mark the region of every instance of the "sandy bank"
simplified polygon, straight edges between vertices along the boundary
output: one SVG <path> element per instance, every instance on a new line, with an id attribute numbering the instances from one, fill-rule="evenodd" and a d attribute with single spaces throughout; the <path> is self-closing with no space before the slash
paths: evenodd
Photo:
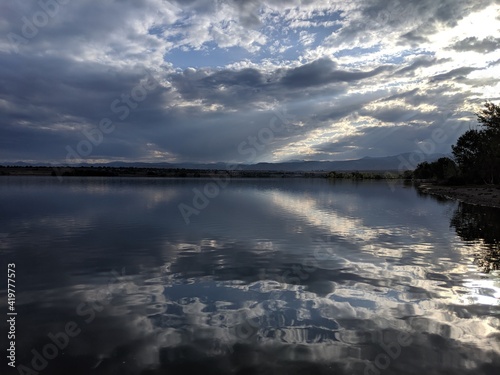
<path id="1" fill-rule="evenodd" d="M 440 196 L 461 201 L 465 203 L 494 207 L 500 207 L 500 186 L 444 186 L 429 184 L 421 184 L 418 188 L 421 192 Z"/>

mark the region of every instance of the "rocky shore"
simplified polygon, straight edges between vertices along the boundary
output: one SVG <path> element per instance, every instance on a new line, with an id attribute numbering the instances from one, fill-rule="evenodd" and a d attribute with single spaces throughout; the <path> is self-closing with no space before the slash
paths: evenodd
<path id="1" fill-rule="evenodd" d="M 417 187 L 421 192 L 461 201 L 461 202 L 478 205 L 500 208 L 500 186 L 483 185 L 479 186 L 445 186 L 429 184 L 421 184 Z"/>

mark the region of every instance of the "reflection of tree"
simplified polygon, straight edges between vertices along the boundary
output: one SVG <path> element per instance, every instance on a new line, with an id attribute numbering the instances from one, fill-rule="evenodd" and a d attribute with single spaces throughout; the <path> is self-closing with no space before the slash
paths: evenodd
<path id="1" fill-rule="evenodd" d="M 454 227 L 458 235 L 465 241 L 474 241 L 481 240 L 485 246 L 475 254 L 475 262 L 486 274 L 491 271 L 500 269 L 500 209 L 491 207 L 478 206 L 460 203 L 451 220 L 450 225 Z"/>

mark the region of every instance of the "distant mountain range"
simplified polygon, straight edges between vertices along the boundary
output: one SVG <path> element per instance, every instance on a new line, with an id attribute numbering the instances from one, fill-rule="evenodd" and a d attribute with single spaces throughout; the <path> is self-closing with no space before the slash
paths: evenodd
<path id="1" fill-rule="evenodd" d="M 340 161 L 295 161 L 276 163 L 237 164 L 238 169 L 252 171 L 276 171 L 299 172 L 324 171 L 397 171 L 414 170 L 419 163 L 424 161 L 431 162 L 448 155 L 441 154 L 406 153 L 398 155 L 383 157 L 365 157 L 361 159 Z M 110 162 L 108 163 L 90 164 L 86 163 L 72 164 L 70 166 L 122 167 L 155 168 L 178 168 L 191 169 L 222 170 L 231 168 L 227 163 L 156 163 L 134 162 Z M 26 166 L 30 165 L 43 166 L 60 166 L 64 164 L 35 164 L 23 162 L 8 162 L 0 164 L 5 165 Z M 235 164 L 231 167 L 235 169 Z"/>

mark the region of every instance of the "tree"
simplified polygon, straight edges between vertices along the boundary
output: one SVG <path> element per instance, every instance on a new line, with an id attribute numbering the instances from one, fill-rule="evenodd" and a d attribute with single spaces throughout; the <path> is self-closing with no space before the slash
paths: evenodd
<path id="1" fill-rule="evenodd" d="M 441 157 L 436 162 L 432 163 L 435 175 L 438 180 L 446 180 L 457 175 L 457 167 L 455 163 L 452 159 L 445 157 Z"/>
<path id="2" fill-rule="evenodd" d="M 476 114 L 479 122 L 489 131 L 496 132 L 500 132 L 500 107 L 492 103 L 488 102 L 484 106 L 485 108 Z"/>
<path id="3" fill-rule="evenodd" d="M 480 182 L 482 175 L 482 169 L 485 162 L 486 151 L 485 147 L 487 140 L 484 132 L 472 129 L 460 136 L 456 144 L 452 146 L 452 151 L 460 170 L 465 177 L 472 182 Z"/>
<path id="4" fill-rule="evenodd" d="M 476 115 L 482 129 L 470 129 L 458 139 L 456 145 L 452 145 L 453 154 L 462 174 L 469 182 L 484 183 L 500 183 L 500 106 L 487 102 L 482 110 Z"/>
<path id="5" fill-rule="evenodd" d="M 482 270 L 482 272 L 488 273 L 494 270 L 500 270 L 500 239 L 498 235 L 500 232 L 500 213 L 498 209 L 491 207 L 480 207 L 463 203 L 459 203 L 458 207 L 454 213 L 449 226 L 454 227 L 459 237 L 465 241 L 473 241 L 482 240 L 483 245 L 477 248 L 474 261 Z"/>
<path id="6" fill-rule="evenodd" d="M 488 178 L 490 183 L 500 183 L 500 106 L 487 102 L 484 107 L 485 107 L 481 112 L 477 114 L 478 120 L 483 127 L 483 131 L 487 139 L 485 147 L 485 156 L 487 159 L 484 165 L 487 178 Z"/>
<path id="7" fill-rule="evenodd" d="M 457 167 L 454 161 L 447 157 L 443 157 L 432 163 L 424 162 L 420 163 L 415 170 L 413 176 L 418 179 L 435 179 L 441 181 L 450 179 L 452 177 L 456 176 L 457 172 Z"/>
<path id="8" fill-rule="evenodd" d="M 425 161 L 426 162 L 419 163 L 416 168 L 414 172 L 414 178 L 419 179 L 429 179 L 433 177 L 432 175 L 432 171 L 429 163 Z"/>

